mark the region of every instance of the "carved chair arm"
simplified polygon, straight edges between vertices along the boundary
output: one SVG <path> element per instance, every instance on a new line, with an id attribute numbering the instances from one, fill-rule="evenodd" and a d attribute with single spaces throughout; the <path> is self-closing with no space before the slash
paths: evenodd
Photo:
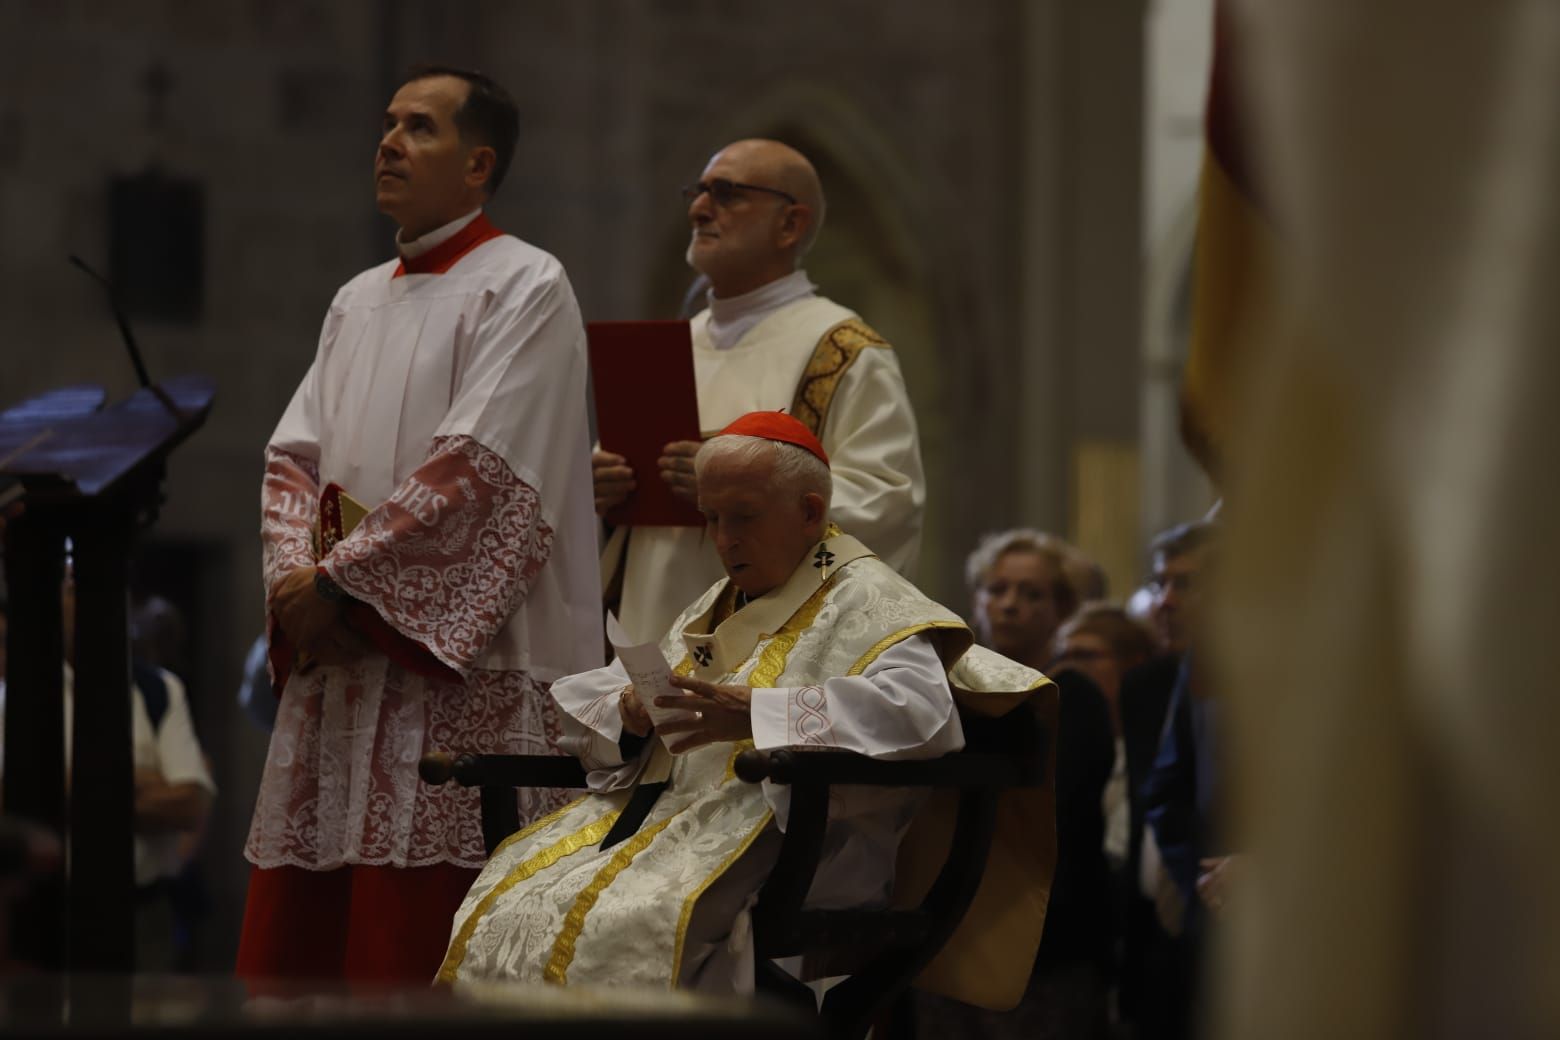
<path id="1" fill-rule="evenodd" d="M 957 752 L 932 760 L 882 761 L 850 751 L 778 749 L 771 751 L 748 750 L 741 753 L 734 764 L 737 776 L 748 783 L 768 782 L 789 785 L 807 784 L 945 788 L 962 790 L 1039 786 L 1044 783 L 1044 759 L 978 752 Z"/>
<path id="2" fill-rule="evenodd" d="M 424 782 L 436 786 L 453 781 L 464 787 L 542 787 L 585 788 L 587 784 L 587 771 L 577 759 L 568 756 L 546 755 L 516 755 L 502 754 L 484 755 L 442 752 L 429 752 L 419 762 L 419 774 Z"/>

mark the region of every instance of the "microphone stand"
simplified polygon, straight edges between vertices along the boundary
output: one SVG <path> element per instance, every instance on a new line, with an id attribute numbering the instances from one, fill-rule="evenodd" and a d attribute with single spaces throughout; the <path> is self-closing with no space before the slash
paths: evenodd
<path id="1" fill-rule="evenodd" d="M 118 304 L 113 285 L 77 255 L 71 254 L 67 257 L 71 264 L 84 272 L 103 287 L 110 308 L 115 318 L 141 387 L 153 394 L 170 413 L 180 420 L 187 418 L 161 387 L 152 383 L 142 356 L 126 316 Z"/>

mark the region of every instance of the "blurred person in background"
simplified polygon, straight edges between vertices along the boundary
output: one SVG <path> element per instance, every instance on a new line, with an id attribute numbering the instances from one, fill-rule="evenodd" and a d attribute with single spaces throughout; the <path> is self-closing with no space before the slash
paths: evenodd
<path id="1" fill-rule="evenodd" d="M 1047 672 L 1055 676 L 1071 669 L 1086 675 L 1100 691 L 1109 709 L 1115 742 L 1114 767 L 1103 798 L 1106 820 L 1105 851 L 1113 869 L 1120 869 L 1126 860 L 1130 833 L 1130 819 L 1125 744 L 1122 738 L 1119 699 L 1123 675 L 1152 658 L 1155 644 L 1147 628 L 1131 619 L 1121 607 L 1103 603 L 1088 603 L 1063 624 L 1055 639 L 1055 651 Z"/>
<path id="2" fill-rule="evenodd" d="M 1067 572 L 1073 549 L 1057 537 L 1031 528 L 1019 528 L 986 535 L 966 561 L 965 576 L 973 597 L 972 625 L 981 643 L 1014 660 L 1041 669 L 1049 662 L 1056 629 L 1076 610 L 1079 600 Z"/>
<path id="3" fill-rule="evenodd" d="M 1171 1037 L 1194 1035 L 1200 1026 L 1202 970 L 1211 920 L 1222 912 L 1234 862 L 1223 837 L 1223 765 L 1227 754 L 1221 738 L 1223 708 L 1211 675 L 1196 648 L 1202 644 L 1207 603 L 1202 591 L 1210 582 L 1220 528 L 1205 522 L 1175 529 L 1155 542 L 1155 582 L 1161 628 L 1182 651 L 1153 763 L 1138 792 L 1152 847 L 1144 858 L 1157 857 L 1160 866 L 1151 879 L 1142 871 L 1145 898 L 1153 898 L 1163 933 L 1153 941 L 1158 949 L 1150 955 L 1158 1010 L 1152 1017 L 1159 1034 Z"/>
<path id="4" fill-rule="evenodd" d="M 1128 807 L 1128 842 L 1122 869 L 1124 909 L 1118 1008 L 1122 1020 L 1135 1026 L 1141 1037 L 1176 1037 L 1184 1034 L 1187 998 L 1181 983 L 1184 945 L 1178 937 L 1185 898 L 1164 869 L 1154 835 L 1148 831 L 1144 789 L 1155 764 L 1185 652 L 1200 621 L 1204 570 L 1213 549 L 1217 527 L 1201 520 L 1176 525 L 1158 534 L 1150 543 L 1147 618 L 1156 645 L 1152 658 L 1123 674 L 1116 705 L 1125 770 Z"/>
<path id="5" fill-rule="evenodd" d="M 1146 627 L 1129 616 L 1125 609 L 1108 603 L 1086 603 L 1061 626 L 1056 635 L 1050 669 L 1054 674 L 1071 667 L 1087 675 L 1099 689 L 1110 707 L 1114 731 L 1120 739 L 1119 697 L 1122 680 L 1127 672 L 1149 661 L 1155 654 L 1155 641 Z"/>
<path id="6" fill-rule="evenodd" d="M 183 682 L 170 671 L 133 659 L 130 693 L 133 778 L 134 876 L 137 900 L 135 942 L 136 970 L 162 972 L 190 969 L 193 959 L 190 931 L 180 918 L 175 881 L 186 868 L 208 820 L 216 790 L 208 762 L 198 740 Z M 75 588 L 68 568 L 61 592 L 67 768 L 69 761 L 74 708 L 72 663 L 75 659 Z M 4 740 L 3 687 L 0 683 L 0 751 Z"/>
<path id="7" fill-rule="evenodd" d="M 209 911 L 209 894 L 197 859 L 209 820 L 209 806 L 196 825 L 179 831 L 176 848 L 169 854 L 169 866 L 178 868 L 141 894 L 143 911 L 136 928 L 139 970 L 195 971 L 199 927 Z M 180 672 L 187 668 L 187 627 L 183 612 L 165 597 L 151 594 L 131 611 L 132 677 L 155 728 L 162 732 L 162 721 L 170 709 L 188 715 L 190 741 L 199 749 L 195 706 Z M 201 756 L 208 778 L 213 772 L 211 758 L 202 749 Z M 176 718 L 170 718 L 176 733 L 183 724 Z"/>
<path id="8" fill-rule="evenodd" d="M 1205 557 L 1215 529 L 1208 521 L 1195 521 L 1171 528 L 1156 537 L 1150 547 L 1151 575 L 1148 585 L 1152 595 L 1149 611 L 1149 618 L 1163 654 L 1180 655 L 1186 651 L 1199 614 Z"/>

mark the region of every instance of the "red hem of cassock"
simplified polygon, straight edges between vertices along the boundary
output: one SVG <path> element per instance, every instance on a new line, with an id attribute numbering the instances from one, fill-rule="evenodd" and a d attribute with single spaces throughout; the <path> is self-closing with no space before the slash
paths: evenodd
<path id="1" fill-rule="evenodd" d="M 448 944 L 454 915 L 478 873 L 475 869 L 441 864 L 411 868 L 353 865 L 325 872 L 288 866 L 252 869 L 235 973 L 246 980 L 287 979 L 341 980 L 371 983 L 432 983 Z"/>

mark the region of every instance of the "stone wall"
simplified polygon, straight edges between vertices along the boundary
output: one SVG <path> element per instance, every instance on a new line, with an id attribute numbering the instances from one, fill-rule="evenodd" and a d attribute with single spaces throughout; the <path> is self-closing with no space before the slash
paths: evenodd
<path id="1" fill-rule="evenodd" d="M 400 7 L 395 47 L 405 60 L 444 55 L 488 69 L 511 87 L 522 109 L 522 139 L 513 179 L 493 208 L 506 226 L 557 254 L 571 274 L 588 318 L 623 318 L 672 313 L 691 277 L 682 260 L 687 235 L 686 210 L 677 193 L 721 144 L 745 136 L 780 136 L 811 152 L 834 178 L 824 186 L 837 199 L 813 269 L 821 276 L 830 266 L 828 254 L 846 228 L 868 226 L 887 255 L 848 258 L 871 267 L 864 286 L 838 263 L 820 288 L 858 310 L 896 344 L 921 417 L 932 486 L 922 580 L 932 592 L 962 603 L 959 558 L 977 530 L 1016 510 L 1006 466 L 982 463 L 1012 457 L 1011 431 L 976 418 L 1019 406 L 1010 374 L 1020 334 L 1016 304 L 1022 187 L 1022 6 L 1011 2 L 887 5 L 856 0 L 778 5 L 760 2 L 578 0 L 565 5 L 520 5 L 490 0 L 461 6 L 465 18 L 450 18 L 440 4 L 409 3 Z"/>

